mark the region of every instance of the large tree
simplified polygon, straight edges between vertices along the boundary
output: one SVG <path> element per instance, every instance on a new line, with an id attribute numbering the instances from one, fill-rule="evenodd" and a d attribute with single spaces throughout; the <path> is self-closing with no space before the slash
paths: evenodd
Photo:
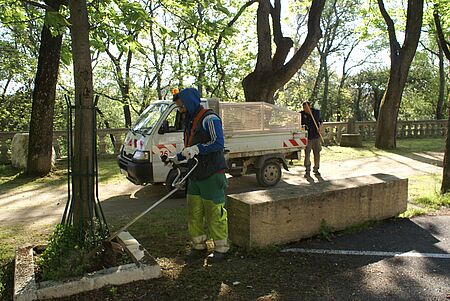
<path id="1" fill-rule="evenodd" d="M 298 49 L 290 60 L 286 61 L 289 54 L 293 46 L 292 39 L 283 35 L 281 23 L 281 0 L 269 1 L 271 0 L 260 0 L 257 12 L 257 24 L 258 50 L 256 66 L 253 72 L 247 75 L 242 82 L 246 101 L 262 101 L 273 103 L 274 93 L 286 84 L 295 74 L 299 70 L 316 46 L 321 37 L 320 18 L 325 4 L 325 0 L 313 0 L 309 11 L 308 22 L 308 33 L 301 47 Z M 273 41 L 276 46 L 275 53 L 272 52 L 272 36 L 271 32 L 270 19 L 272 20 L 272 25 Z"/>
<path id="2" fill-rule="evenodd" d="M 58 19 L 60 7 L 65 4 L 65 0 L 44 0 L 45 4 L 40 7 L 45 8 L 45 21 L 41 34 L 38 63 L 33 92 L 32 97 L 32 110 L 30 122 L 28 152 L 27 173 L 33 175 L 45 175 L 51 171 L 52 161 L 53 124 L 56 90 L 60 61 L 62 41 L 62 33 L 54 29 L 52 31 L 50 27 Z"/>
<path id="3" fill-rule="evenodd" d="M 378 0 L 378 5 L 382 16 L 387 26 L 390 48 L 390 74 L 388 84 L 381 103 L 377 122 L 376 139 L 375 147 L 383 149 L 392 149 L 396 147 L 397 118 L 400 105 L 409 70 L 416 51 L 420 36 L 423 14 L 423 0 L 408 0 L 408 4 L 406 17 L 405 38 L 402 46 L 397 40 L 395 24 L 385 7 L 383 0 Z"/>

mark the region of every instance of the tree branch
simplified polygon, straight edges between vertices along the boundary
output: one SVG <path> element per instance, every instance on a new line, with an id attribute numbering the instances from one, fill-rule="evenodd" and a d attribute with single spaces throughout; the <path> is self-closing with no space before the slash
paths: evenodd
<path id="1" fill-rule="evenodd" d="M 439 56 L 439 54 L 431 49 L 424 45 L 422 41 L 419 41 L 420 45 L 427 51 L 436 56 Z M 438 42 L 439 44 L 439 41 Z"/>
<path id="2" fill-rule="evenodd" d="M 407 16 L 407 20 L 405 30 L 405 37 L 402 49 L 412 59 L 416 51 L 421 32 L 423 13 L 423 0 L 408 0 Z"/>
<path id="3" fill-rule="evenodd" d="M 399 55 L 400 50 L 401 48 L 396 37 L 395 27 L 394 23 L 392 19 L 386 10 L 384 5 L 383 0 L 377 0 L 380 11 L 386 23 L 389 37 L 391 52 L 391 56 L 398 55 Z"/>
<path id="4" fill-rule="evenodd" d="M 56 10 L 52 7 L 46 4 L 43 4 L 35 1 L 29 0 L 20 0 L 24 3 L 35 7 L 42 8 L 42 9 L 55 12 Z"/>
<path id="5" fill-rule="evenodd" d="M 259 6 L 257 12 L 257 30 L 258 46 L 258 50 L 257 61 L 255 71 L 262 71 L 262 72 L 271 70 L 272 66 L 272 58 L 271 37 L 269 17 L 271 4 L 270 5 L 270 0 L 259 0 Z"/>
<path id="6" fill-rule="evenodd" d="M 449 60 L 450 62 L 450 53 L 449 44 L 445 39 L 440 20 L 440 17 L 438 13 L 438 6 L 436 5 L 434 9 L 435 9 L 433 15 L 437 33 L 439 43 L 448 61 Z"/>
<path id="7" fill-rule="evenodd" d="M 313 0 L 311 6 L 308 16 L 308 33 L 303 44 L 287 64 L 284 65 L 282 69 L 278 73 L 285 83 L 293 76 L 304 63 L 317 44 L 322 35 L 320 27 L 320 20 L 325 3 L 325 0 Z"/>
<path id="8" fill-rule="evenodd" d="M 97 94 L 102 96 L 111 100 L 118 101 L 121 103 L 123 103 L 122 99 L 121 98 L 117 98 L 112 96 L 110 96 L 104 93 L 98 91 L 94 91 L 94 94 Z"/>
<path id="9" fill-rule="evenodd" d="M 281 26 L 281 0 L 276 0 L 273 7 L 270 5 L 271 8 L 270 11 L 272 19 L 273 29 L 274 41 L 276 45 L 276 51 L 273 58 L 272 66 L 274 69 L 278 69 L 284 65 L 286 59 L 289 52 L 293 45 L 293 42 L 291 38 L 283 36 Z"/>

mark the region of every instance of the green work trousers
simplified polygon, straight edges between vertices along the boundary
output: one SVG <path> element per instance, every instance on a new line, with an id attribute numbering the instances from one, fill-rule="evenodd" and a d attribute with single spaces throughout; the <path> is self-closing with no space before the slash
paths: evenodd
<path id="1" fill-rule="evenodd" d="M 228 239 L 228 228 L 227 211 L 225 207 L 225 191 L 227 187 L 227 182 L 225 174 L 221 173 L 216 173 L 206 179 L 199 181 L 189 180 L 188 184 L 187 193 L 188 219 L 188 230 L 192 240 L 193 248 L 199 250 L 206 249 L 206 241 L 208 237 L 214 241 L 215 251 L 223 253 L 227 252 L 229 248 Z"/>

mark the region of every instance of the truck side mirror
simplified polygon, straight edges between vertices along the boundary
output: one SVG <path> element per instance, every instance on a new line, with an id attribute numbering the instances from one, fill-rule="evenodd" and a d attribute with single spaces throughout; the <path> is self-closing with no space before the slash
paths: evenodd
<path id="1" fill-rule="evenodd" d="M 166 120 L 164 120 L 161 126 L 158 131 L 159 135 L 160 133 L 161 135 L 166 133 L 169 132 L 169 122 Z"/>

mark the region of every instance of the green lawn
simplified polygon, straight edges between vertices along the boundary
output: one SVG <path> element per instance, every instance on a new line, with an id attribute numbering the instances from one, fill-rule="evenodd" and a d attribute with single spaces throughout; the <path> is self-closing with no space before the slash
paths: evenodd
<path id="1" fill-rule="evenodd" d="M 358 148 L 334 146 L 323 147 L 321 154 L 321 158 L 322 162 L 339 161 L 377 156 L 387 156 L 392 153 L 401 155 L 418 152 L 443 152 L 445 148 L 445 138 L 430 138 L 428 139 L 405 139 L 397 141 L 397 148 L 394 150 L 383 150 L 377 149 L 374 145 L 374 141 L 363 141 L 363 148 Z"/>
<path id="2" fill-rule="evenodd" d="M 424 175 L 412 176 L 408 178 L 409 184 L 408 188 L 409 199 L 408 210 L 399 216 L 402 217 L 409 218 L 414 216 L 426 214 L 437 210 L 443 207 L 450 207 L 450 194 L 442 195 L 440 194 L 441 174 L 428 174 Z"/>
<path id="3" fill-rule="evenodd" d="M 50 174 L 43 177 L 28 176 L 21 170 L 16 169 L 9 165 L 0 165 L 0 194 L 17 188 L 24 189 L 37 189 L 45 187 L 54 187 L 67 184 L 67 166 L 65 161 L 58 161 Z M 98 161 L 98 175 L 100 183 L 113 183 L 124 179 L 122 175 L 121 175 L 115 158 L 108 157 L 110 158 L 100 158 Z"/>

